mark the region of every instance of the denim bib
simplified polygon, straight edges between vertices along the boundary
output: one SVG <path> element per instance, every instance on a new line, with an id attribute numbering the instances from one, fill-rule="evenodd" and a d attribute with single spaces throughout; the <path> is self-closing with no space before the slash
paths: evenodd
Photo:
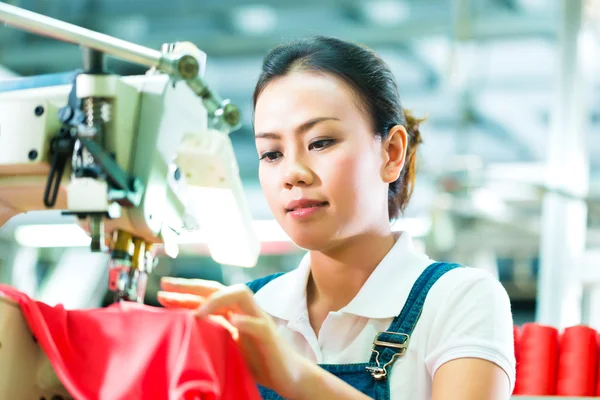
<path id="1" fill-rule="evenodd" d="M 427 294 L 436 281 L 447 272 L 461 265 L 440 262 L 429 265 L 418 278 L 412 288 L 400 314 L 394 319 L 387 330 L 376 335 L 373 341 L 372 353 L 369 361 L 364 363 L 348 364 L 318 364 L 322 368 L 336 376 L 363 393 L 376 400 L 390 400 L 390 394 L 389 377 L 394 361 L 404 355 L 409 345 L 411 335 L 421 314 Z M 278 273 L 246 283 L 248 287 L 255 293 L 268 283 L 284 273 Z M 258 386 L 263 399 L 274 400 L 284 399 L 272 390 Z"/>

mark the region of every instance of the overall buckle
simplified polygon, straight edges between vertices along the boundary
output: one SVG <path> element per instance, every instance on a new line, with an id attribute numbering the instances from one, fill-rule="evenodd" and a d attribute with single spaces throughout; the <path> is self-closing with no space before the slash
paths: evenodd
<path id="1" fill-rule="evenodd" d="M 392 364 L 396 357 L 400 357 L 405 354 L 409 344 L 410 336 L 406 334 L 402 333 L 390 332 L 386 331 L 377 333 L 373 341 L 373 346 L 371 350 L 375 355 L 375 361 L 377 365 L 376 367 L 366 367 L 366 370 L 371 373 L 371 374 L 375 380 L 381 380 L 387 377 L 387 367 Z M 380 352 L 376 350 L 376 346 L 386 347 L 398 350 L 396 352 L 392 357 L 389 362 L 382 366 L 380 365 L 379 358 Z M 401 343 L 387 342 L 379 339 L 381 334 L 397 336 L 405 340 Z"/>

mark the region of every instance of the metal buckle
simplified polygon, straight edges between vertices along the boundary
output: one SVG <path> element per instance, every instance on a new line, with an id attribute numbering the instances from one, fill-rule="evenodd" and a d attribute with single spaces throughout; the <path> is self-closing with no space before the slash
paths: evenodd
<path id="1" fill-rule="evenodd" d="M 387 377 L 387 367 L 392 364 L 396 357 L 402 357 L 406 352 L 411 336 L 403 333 L 389 332 L 378 332 L 373 341 L 373 348 L 370 350 L 376 354 L 375 361 L 377 365 L 376 367 L 366 367 L 366 370 L 371 373 L 371 374 L 375 380 L 381 380 Z M 389 362 L 382 366 L 380 365 L 379 358 L 380 352 L 374 348 L 377 346 L 387 347 L 399 350 L 392 357 Z M 379 340 L 379 336 L 383 333 L 404 337 L 406 338 L 403 343 L 392 343 Z"/>

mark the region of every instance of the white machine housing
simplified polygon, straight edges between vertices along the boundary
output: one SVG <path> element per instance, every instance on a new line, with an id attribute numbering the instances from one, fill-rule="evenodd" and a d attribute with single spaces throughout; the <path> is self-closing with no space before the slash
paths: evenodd
<path id="1" fill-rule="evenodd" d="M 184 231 L 203 229 L 212 256 L 218 262 L 249 267 L 255 265 L 259 251 L 259 244 L 254 233 L 249 208 L 246 202 L 232 145 L 228 134 L 209 128 L 207 113 L 200 100 L 183 81 L 173 82 L 164 74 L 151 74 L 143 76 L 123 77 L 113 75 L 97 76 L 79 75 L 77 79 L 77 97 L 97 97 L 105 99 L 110 106 L 110 118 L 105 130 L 105 146 L 122 169 L 140 180 L 145 187 L 139 207 L 121 207 L 109 198 L 107 182 L 91 178 L 78 178 L 65 170 L 55 208 L 73 212 L 103 212 L 116 207 L 121 217 L 104 221 L 108 233 L 116 229 L 128 232 L 149 242 L 164 244 L 166 253 L 177 256 L 177 234 Z M 71 85 L 63 84 L 0 93 L 0 225 L 17 213 L 44 209 L 43 195 L 51 161 L 50 144 L 61 125 L 58 116 L 59 109 L 66 104 Z M 54 371 L 44 352 L 34 340 L 16 303 L 0 295 L 0 398 L 70 398 Z"/>
<path id="2" fill-rule="evenodd" d="M 64 175 L 56 208 L 72 212 L 117 212 L 121 217 L 105 221 L 108 233 L 117 228 L 154 243 L 164 243 L 167 253 L 176 256 L 176 237 L 180 233 L 201 228 L 209 239 L 209 249 L 217 262 L 250 267 L 255 264 L 260 249 L 253 230 L 251 215 L 244 196 L 238 168 L 229 135 L 208 127 L 207 113 L 201 101 L 183 81 L 174 82 L 165 74 L 150 74 L 142 76 L 121 77 L 116 75 L 78 75 L 77 80 L 77 98 L 91 97 L 104 99 L 109 116 L 105 131 L 104 144 L 107 151 L 114 154 L 116 162 L 122 169 L 140 180 L 144 187 L 140 207 L 121 207 L 110 198 L 106 181 L 90 178 L 75 178 L 68 169 Z M 44 209 L 43 194 L 51 160 L 50 143 L 61 126 L 58 116 L 59 109 L 66 104 L 71 84 L 25 89 L 0 93 L 0 176 L 0 218 L 5 220 L 18 213 Z M 31 159 L 31 152 L 38 153 L 37 159 Z M 229 251 L 217 250 L 228 246 Z M 224 196 L 230 200 L 223 204 Z"/>

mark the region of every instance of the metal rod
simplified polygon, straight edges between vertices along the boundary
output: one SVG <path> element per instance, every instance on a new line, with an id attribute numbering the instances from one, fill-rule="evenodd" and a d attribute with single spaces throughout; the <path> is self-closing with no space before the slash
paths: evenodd
<path id="1" fill-rule="evenodd" d="M 109 36 L 36 13 L 0 2 L 0 20 L 9 25 L 37 34 L 80 45 L 91 48 L 124 60 L 150 67 L 162 68 L 164 61 L 161 52 Z"/>
<path id="2" fill-rule="evenodd" d="M 537 290 L 536 322 L 556 327 L 560 329 L 582 323 L 581 303 L 583 286 L 577 264 L 585 253 L 587 233 L 587 204 L 583 199 L 589 194 L 589 150 L 588 127 L 591 91 L 582 61 L 583 51 L 580 38 L 582 29 L 584 0 L 561 0 L 557 68 L 557 81 L 552 125 L 546 138 L 547 145 L 546 185 L 554 189 L 545 193 L 542 205 L 540 248 L 540 263 Z M 563 196 L 557 190 L 571 194 L 570 198 Z"/>

